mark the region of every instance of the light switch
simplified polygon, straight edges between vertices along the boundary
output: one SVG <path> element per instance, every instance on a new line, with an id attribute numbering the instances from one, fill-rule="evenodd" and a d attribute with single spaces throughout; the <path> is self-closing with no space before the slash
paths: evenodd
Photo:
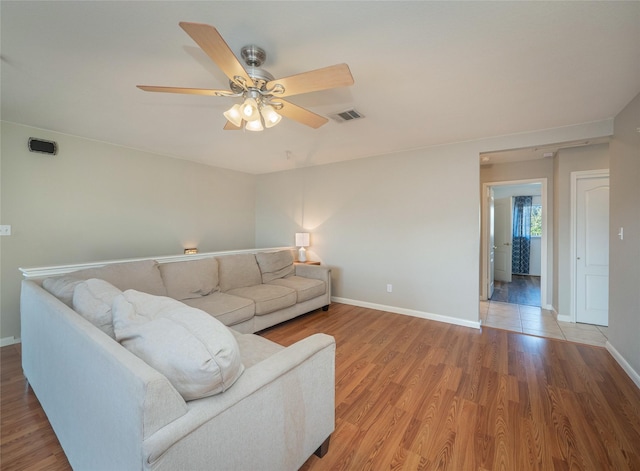
<path id="1" fill-rule="evenodd" d="M 624 228 L 622 227 L 621 226 L 618 234 L 620 240 L 623 240 L 623 236 Z"/>
<path id="2" fill-rule="evenodd" d="M 0 236 L 10 236 L 11 234 L 11 225 L 0 225 Z"/>

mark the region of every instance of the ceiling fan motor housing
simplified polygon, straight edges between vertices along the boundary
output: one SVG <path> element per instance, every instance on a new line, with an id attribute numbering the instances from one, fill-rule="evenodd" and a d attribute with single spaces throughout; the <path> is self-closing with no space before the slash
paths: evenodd
<path id="1" fill-rule="evenodd" d="M 265 62 L 266 58 L 266 52 L 261 48 L 257 46 L 253 45 L 244 46 L 241 50 L 241 55 L 247 65 L 251 67 L 259 67 Z"/>
<path id="2" fill-rule="evenodd" d="M 260 68 L 266 59 L 266 52 L 260 47 L 253 45 L 245 46 L 241 49 L 241 55 L 247 65 L 246 71 L 249 76 L 254 81 L 255 87 L 260 90 L 263 90 L 266 83 L 274 80 L 274 76 L 264 69 Z M 230 79 L 230 87 L 234 93 L 241 93 L 244 89 Z"/>

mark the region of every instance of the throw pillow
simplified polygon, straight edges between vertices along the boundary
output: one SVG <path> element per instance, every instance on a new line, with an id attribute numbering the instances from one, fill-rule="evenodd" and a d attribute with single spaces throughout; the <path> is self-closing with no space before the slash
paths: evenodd
<path id="1" fill-rule="evenodd" d="M 295 270 L 293 256 L 290 250 L 283 250 L 276 252 L 262 252 L 256 253 L 256 259 L 260 268 L 263 283 L 267 283 L 276 279 L 283 278 L 294 274 Z"/>
<path id="2" fill-rule="evenodd" d="M 133 290 L 128 290 L 115 299 L 113 305 L 113 320 L 116 339 L 126 348 L 167 377 L 172 384 L 185 400 L 192 400 L 220 393 L 226 390 L 237 380 L 244 370 L 237 342 L 228 328 L 211 316 L 202 311 L 188 306 L 172 298 L 155 296 Z"/>
<path id="3" fill-rule="evenodd" d="M 106 281 L 99 279 L 90 279 L 76 284 L 73 296 L 73 309 L 90 322 L 115 340 L 115 335 L 113 327 L 112 307 L 113 299 L 123 292 Z"/>

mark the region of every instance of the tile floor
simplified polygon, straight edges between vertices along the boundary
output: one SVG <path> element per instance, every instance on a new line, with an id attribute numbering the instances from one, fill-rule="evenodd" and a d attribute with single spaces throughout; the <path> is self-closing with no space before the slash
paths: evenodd
<path id="1" fill-rule="evenodd" d="M 480 314 L 482 325 L 542 337 L 552 338 L 604 347 L 607 340 L 607 327 L 576 323 L 569 323 L 557 321 L 553 312 L 533 306 L 513 304 L 493 301 L 480 301 Z"/>

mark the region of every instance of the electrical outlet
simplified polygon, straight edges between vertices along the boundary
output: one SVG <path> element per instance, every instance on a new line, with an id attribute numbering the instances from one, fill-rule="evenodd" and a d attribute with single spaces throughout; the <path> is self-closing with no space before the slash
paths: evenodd
<path id="1" fill-rule="evenodd" d="M 11 225 L 0 225 L 0 236 L 10 236 L 11 234 Z"/>
<path id="2" fill-rule="evenodd" d="M 387 284 L 387 292 L 390 293 L 393 291 L 393 287 L 392 284 Z"/>

